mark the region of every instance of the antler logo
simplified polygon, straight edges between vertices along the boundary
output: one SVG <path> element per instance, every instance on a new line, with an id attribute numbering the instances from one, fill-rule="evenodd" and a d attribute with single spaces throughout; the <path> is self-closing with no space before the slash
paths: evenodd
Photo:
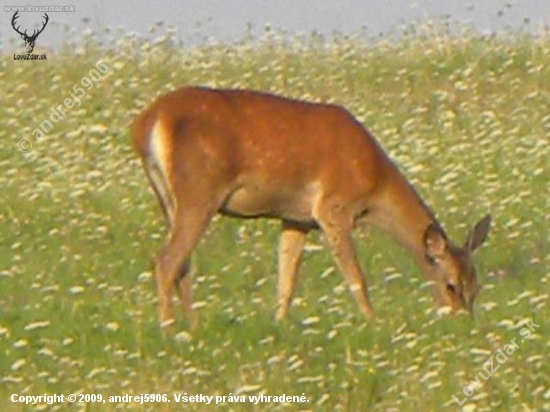
<path id="1" fill-rule="evenodd" d="M 16 21 L 18 17 L 18 10 L 14 15 L 12 19 L 12 26 L 17 33 L 21 35 L 22 38 L 25 42 L 25 47 L 28 54 L 32 53 L 34 48 L 35 42 L 40 33 L 44 30 L 49 20 L 48 14 L 44 13 L 45 20 L 41 29 L 37 31 L 38 30 L 33 30 L 33 34 L 29 36 L 26 29 L 24 33 L 19 30 L 20 26 L 15 27 Z"/>

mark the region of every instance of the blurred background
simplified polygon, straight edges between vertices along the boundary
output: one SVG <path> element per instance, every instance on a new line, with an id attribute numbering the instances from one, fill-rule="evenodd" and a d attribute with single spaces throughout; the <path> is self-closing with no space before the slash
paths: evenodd
<path id="1" fill-rule="evenodd" d="M 120 0 L 115 2 L 87 0 L 74 3 L 75 12 L 60 13 L 50 12 L 49 28 L 40 35 L 39 43 L 54 48 L 69 39 L 74 41 L 91 31 L 109 41 L 116 32 L 133 33 L 146 38 L 156 37 L 153 28 L 160 23 L 177 29 L 177 38 L 185 43 L 193 45 L 216 42 L 233 42 L 250 37 L 256 37 L 265 31 L 266 26 L 290 35 L 316 33 L 322 35 L 340 34 L 373 37 L 390 34 L 398 36 L 418 24 L 432 20 L 449 23 L 451 29 L 464 25 L 473 27 L 484 34 L 521 29 L 534 33 L 547 29 L 550 19 L 550 0 L 443 0 L 388 0 L 348 0 L 335 2 L 331 0 L 240 0 L 236 1 L 214 0 L 188 0 L 180 2 L 163 2 Z M 10 23 L 13 11 L 8 7 L 26 5 L 70 5 L 72 0 L 39 0 L 28 2 L 13 0 L 3 0 L 4 23 L 0 25 L 0 42 L 2 49 L 13 50 L 13 40 L 18 38 Z M 23 28 L 38 28 L 41 23 L 38 13 L 20 13 L 19 22 Z"/>

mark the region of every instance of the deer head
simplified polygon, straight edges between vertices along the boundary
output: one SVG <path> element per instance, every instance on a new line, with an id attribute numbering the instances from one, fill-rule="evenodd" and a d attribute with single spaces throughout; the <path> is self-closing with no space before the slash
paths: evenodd
<path id="1" fill-rule="evenodd" d="M 480 288 L 478 284 L 476 272 L 471 259 L 472 254 L 486 241 L 490 227 L 491 216 L 487 215 L 477 223 L 471 231 L 462 247 L 455 246 L 449 241 L 441 228 L 436 224 L 431 224 L 426 230 L 424 235 L 425 255 L 429 268 L 428 272 L 440 281 L 435 283 L 435 297 L 440 305 L 450 307 L 453 312 L 460 309 L 465 309 L 472 313 L 474 300 Z"/>
<path id="2" fill-rule="evenodd" d="M 16 21 L 18 17 L 18 10 L 14 15 L 12 19 L 12 26 L 17 33 L 20 34 L 25 43 L 26 50 L 28 54 L 32 53 L 37 38 L 47 25 L 49 18 L 47 14 L 44 15 L 45 20 L 41 29 L 39 30 L 33 30 L 33 34 L 29 36 L 26 29 L 25 32 L 21 32 L 19 29 L 20 26 L 15 27 Z"/>

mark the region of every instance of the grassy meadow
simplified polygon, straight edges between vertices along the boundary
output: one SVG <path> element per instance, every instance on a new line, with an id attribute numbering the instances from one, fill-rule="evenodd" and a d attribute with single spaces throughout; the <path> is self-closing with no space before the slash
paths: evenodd
<path id="1" fill-rule="evenodd" d="M 550 37 L 515 33 L 488 37 L 468 31 L 454 35 L 426 26 L 398 40 L 308 36 L 286 39 L 275 33 L 229 45 L 214 44 L 192 47 L 179 44 L 163 28 L 155 42 L 126 35 L 105 43 L 93 36 L 48 53 L 48 61 L 16 61 L 8 54 L 1 57 L 0 186 L 0 410 L 5 411 L 134 411 L 211 410 L 236 411 L 550 411 L 550 64 Z M 379 318 L 371 323 L 362 318 L 319 233 L 310 236 L 289 321 L 279 325 L 274 322 L 277 221 L 216 219 L 194 255 L 195 301 L 201 316 L 201 326 L 191 333 L 184 318 L 179 318 L 173 334 L 163 334 L 158 327 L 156 289 L 150 265 L 166 234 L 164 221 L 130 143 L 128 126 L 137 113 L 161 94 L 184 85 L 252 88 L 310 100 L 343 104 L 375 135 L 434 211 L 452 239 L 461 245 L 473 223 L 489 212 L 494 218 L 488 243 L 475 256 L 482 289 L 476 304 L 476 318 L 438 316 L 427 283 L 409 255 L 382 233 L 356 233 L 359 255 L 370 282 L 371 298 Z M 27 405 L 10 402 L 11 395 L 71 394 L 115 395 L 167 394 L 171 403 L 67 403 Z M 221 404 L 175 403 L 174 394 L 218 396 L 306 396 L 308 403 L 279 403 L 225 402 Z M 78 85 L 86 94 L 41 139 L 32 134 Z M 479 379 L 488 358 L 515 338 L 517 347 L 487 380 Z M 95 80 L 81 82 L 99 62 L 109 69 Z M 528 338 L 520 333 L 527 320 L 539 325 Z"/>

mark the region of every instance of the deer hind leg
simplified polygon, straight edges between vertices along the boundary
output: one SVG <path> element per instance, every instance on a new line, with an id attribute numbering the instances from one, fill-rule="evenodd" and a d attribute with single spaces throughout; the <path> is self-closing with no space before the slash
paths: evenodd
<path id="1" fill-rule="evenodd" d="M 161 209 L 168 225 L 169 229 L 172 227 L 174 215 L 174 202 L 172 196 L 167 187 L 164 176 L 158 166 L 153 161 L 149 161 L 146 165 L 145 169 L 146 175 L 159 203 Z"/>
<path id="2" fill-rule="evenodd" d="M 339 206 L 332 208 L 326 208 L 322 214 L 317 218 L 318 222 L 326 237 L 339 269 L 348 283 L 348 287 L 356 300 L 361 310 L 367 318 L 373 318 L 375 314 L 370 302 L 368 295 L 368 287 L 358 261 L 352 237 L 353 221 Z"/>
<path id="3" fill-rule="evenodd" d="M 298 224 L 285 221 L 283 221 L 278 254 L 278 273 L 277 296 L 277 302 L 278 306 L 276 314 L 276 320 L 280 321 L 286 317 L 288 310 L 295 288 L 297 275 L 302 255 L 306 237 L 309 229 Z"/>
<path id="4" fill-rule="evenodd" d="M 190 256 L 213 215 L 209 210 L 200 207 L 200 201 L 198 207 L 188 208 L 180 208 L 181 212 L 176 213 L 171 232 L 166 243 L 157 255 L 155 269 L 159 301 L 159 313 L 161 326 L 169 326 L 174 320 L 172 305 L 173 292 L 177 289 L 184 310 L 188 316 L 193 327 L 197 324 L 198 319 L 192 307 L 192 288 L 190 272 Z"/>
<path id="5" fill-rule="evenodd" d="M 176 281 L 176 285 L 178 292 L 181 306 L 190 324 L 191 328 L 197 328 L 199 321 L 198 313 L 193 309 L 193 301 L 192 284 L 193 278 L 191 268 L 191 260 L 189 257 L 186 262 L 182 266 Z"/>

